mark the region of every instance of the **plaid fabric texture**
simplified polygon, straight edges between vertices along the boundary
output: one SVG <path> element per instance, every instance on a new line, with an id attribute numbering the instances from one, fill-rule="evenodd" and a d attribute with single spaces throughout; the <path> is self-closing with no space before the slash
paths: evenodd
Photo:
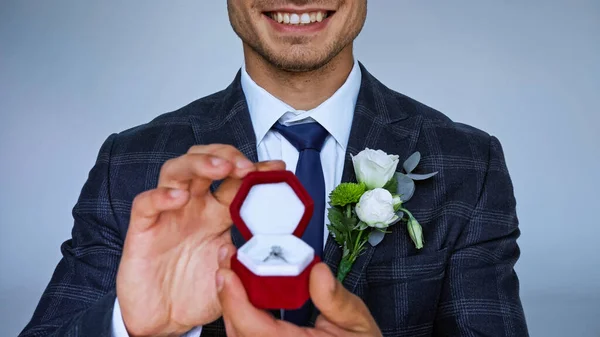
<path id="1" fill-rule="evenodd" d="M 420 252 L 416 250 L 403 224 L 397 224 L 378 246 L 369 248 L 356 262 L 343 285 L 364 300 L 385 336 L 529 336 L 519 296 L 519 283 L 513 268 L 520 254 L 516 240 L 519 234 L 513 189 L 500 143 L 496 138 L 474 128 L 454 122 L 442 114 L 386 87 L 369 74 L 361 63 L 363 77 L 352 126 L 343 180 L 352 181 L 354 177 L 350 156 L 367 147 L 400 155 L 402 161 L 415 151 L 421 151 L 422 159 L 419 169 L 425 172 L 439 171 L 438 176 L 418 183 L 415 195 L 406 205 L 423 226 L 425 246 Z M 128 224 L 132 201 L 138 193 L 156 187 L 161 166 L 167 160 L 183 154 L 194 144 L 226 143 L 234 145 L 252 160 L 257 161 L 256 144 L 239 75 L 227 89 L 196 101 L 176 111 L 162 115 L 149 123 L 111 136 L 104 143 L 73 210 L 74 224 L 71 238 L 60 247 L 63 255 L 30 321 L 19 336 L 110 336 L 111 318 L 115 294 L 115 279 Z M 324 251 L 324 260 L 335 272 L 342 253 L 330 236 Z M 202 336 L 225 336 L 224 322 L 220 319 L 203 327 Z M 238 230 L 232 229 L 232 238 L 237 247 L 244 243 Z"/>

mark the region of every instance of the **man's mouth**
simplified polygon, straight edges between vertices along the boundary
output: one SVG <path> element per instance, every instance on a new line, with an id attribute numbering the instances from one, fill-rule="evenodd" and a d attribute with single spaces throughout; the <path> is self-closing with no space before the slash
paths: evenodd
<path id="1" fill-rule="evenodd" d="M 281 24 L 288 25 L 296 26 L 305 25 L 309 25 L 314 23 L 318 23 L 323 21 L 334 14 L 334 11 L 322 11 L 300 12 L 278 12 L 264 12 L 263 14 L 272 20 Z"/>

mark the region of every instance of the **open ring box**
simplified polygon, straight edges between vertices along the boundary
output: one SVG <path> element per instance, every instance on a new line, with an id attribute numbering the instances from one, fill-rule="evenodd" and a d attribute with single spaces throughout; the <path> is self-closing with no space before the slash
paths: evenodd
<path id="1" fill-rule="evenodd" d="M 243 180 L 241 186 L 230 207 L 231 215 L 234 223 L 246 241 L 231 258 L 231 268 L 240 278 L 253 305 L 261 309 L 299 309 L 309 298 L 309 280 L 310 270 L 320 259 L 315 254 L 313 248 L 301 239 L 313 213 L 314 207 L 313 200 L 297 178 L 291 171 L 281 171 L 250 172 Z M 284 260 L 276 256 L 269 257 L 274 246 L 281 247 Z"/>

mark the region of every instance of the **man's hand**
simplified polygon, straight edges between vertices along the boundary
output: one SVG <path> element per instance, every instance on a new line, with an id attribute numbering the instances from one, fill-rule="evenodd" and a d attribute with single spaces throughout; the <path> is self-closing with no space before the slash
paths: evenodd
<path id="1" fill-rule="evenodd" d="M 321 336 L 351 336 L 378 337 L 382 335 L 377 325 L 366 306 L 361 299 L 345 289 L 334 277 L 326 264 L 320 263 L 314 266 L 310 276 L 310 294 L 313 302 L 322 314 L 317 319 L 314 329 L 300 327 L 285 321 L 277 320 L 265 311 L 255 308 L 249 301 L 244 288 L 239 278 L 230 268 L 230 257 L 236 249 L 232 245 L 227 244 L 220 250 L 224 253 L 219 256 L 219 268 L 216 278 L 219 299 L 223 310 L 223 316 L 228 336 L 235 337 L 259 336 L 263 337 L 276 336 L 312 337 Z"/>
<path id="2" fill-rule="evenodd" d="M 217 297 L 215 282 L 219 247 L 231 242 L 229 205 L 237 192 L 243 177 L 252 171 L 285 169 L 285 164 L 279 161 L 254 164 L 235 148 L 227 145 L 193 146 L 185 155 L 168 161 L 162 166 L 157 188 L 137 195 L 133 203 L 129 227 L 117 276 L 117 296 L 126 328 L 131 336 L 180 335 L 194 327 L 212 322 L 221 316 L 221 307 Z M 209 192 L 212 181 L 225 179 L 214 194 Z"/>

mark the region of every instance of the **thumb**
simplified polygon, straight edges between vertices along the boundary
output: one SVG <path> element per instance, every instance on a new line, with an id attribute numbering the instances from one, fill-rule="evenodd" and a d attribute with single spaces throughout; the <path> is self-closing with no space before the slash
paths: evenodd
<path id="1" fill-rule="evenodd" d="M 335 325 L 345 330 L 358 333 L 365 332 L 369 332 L 375 323 L 368 309 L 361 299 L 344 288 L 344 286 L 336 279 L 327 265 L 323 263 L 319 263 L 313 267 L 310 277 L 310 295 L 313 302 L 320 312 L 322 316 Z"/>
<path id="2" fill-rule="evenodd" d="M 216 278 L 218 296 L 223 312 L 223 317 L 227 330 L 227 335 L 256 336 L 266 335 L 263 330 L 275 326 L 276 320 L 264 311 L 256 308 L 250 303 L 245 289 L 240 279 L 233 271 L 223 267 L 217 271 Z"/>

